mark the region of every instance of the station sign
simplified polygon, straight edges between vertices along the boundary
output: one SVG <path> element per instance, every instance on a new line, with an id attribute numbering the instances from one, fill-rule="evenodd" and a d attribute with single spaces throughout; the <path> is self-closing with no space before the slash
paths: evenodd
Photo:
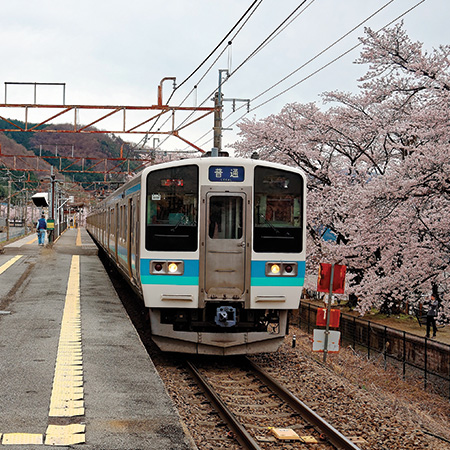
<path id="1" fill-rule="evenodd" d="M 55 228 L 55 223 L 54 219 L 48 219 L 47 222 L 47 230 L 54 230 Z"/>
<path id="2" fill-rule="evenodd" d="M 209 181 L 216 182 L 243 182 L 245 178 L 245 172 L 244 167 L 240 166 L 209 166 Z"/>

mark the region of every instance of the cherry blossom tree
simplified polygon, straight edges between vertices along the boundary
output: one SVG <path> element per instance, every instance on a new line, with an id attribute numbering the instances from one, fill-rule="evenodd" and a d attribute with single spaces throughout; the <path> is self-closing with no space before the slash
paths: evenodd
<path id="1" fill-rule="evenodd" d="M 364 47 L 357 63 L 368 65 L 368 71 L 362 79 L 358 93 L 329 92 L 322 95 L 329 109 L 321 109 L 315 104 L 287 104 L 280 113 L 261 120 L 245 120 L 240 124 L 241 138 L 234 146 L 238 154 L 247 156 L 256 151 L 262 158 L 302 167 L 308 178 L 308 271 L 316 272 L 319 260 L 346 264 L 351 278 L 348 291 L 359 298 L 358 307 L 362 313 L 373 307 L 391 309 L 407 302 L 413 305 L 430 293 L 433 285 L 438 285 L 443 302 L 448 305 L 450 297 L 450 287 L 447 283 L 450 248 L 450 119 L 450 46 L 441 46 L 428 54 L 421 44 L 410 40 L 403 28 L 403 23 L 390 28 L 377 33 L 367 28 L 363 41 Z M 332 242 L 323 240 L 324 230 L 331 230 L 337 238 Z"/>

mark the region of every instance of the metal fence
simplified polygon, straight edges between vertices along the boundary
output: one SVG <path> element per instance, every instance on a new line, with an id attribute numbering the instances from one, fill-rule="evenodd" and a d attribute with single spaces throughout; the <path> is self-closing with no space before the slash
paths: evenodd
<path id="1" fill-rule="evenodd" d="M 425 388 L 441 395 L 450 397 L 450 346 L 433 340 L 372 322 L 368 320 L 347 314 L 341 314 L 340 327 L 342 345 L 351 345 L 356 351 L 367 353 L 367 358 L 382 357 L 385 364 L 389 363 L 398 368 L 404 379 L 411 377 L 422 380 Z M 299 327 L 310 334 L 316 326 L 316 317 L 318 307 L 303 300 L 300 304 L 299 317 Z"/>
<path id="2" fill-rule="evenodd" d="M 14 239 L 19 237 L 28 235 L 30 232 L 34 231 L 34 226 L 31 228 L 19 225 L 19 221 L 18 220 L 14 226 L 10 222 L 9 236 L 9 240 Z M 53 232 L 52 240 L 55 241 L 68 227 L 67 221 L 63 222 L 55 225 L 55 229 Z M 5 228 L 0 227 L 0 242 L 7 242 L 7 233 Z"/>
<path id="3" fill-rule="evenodd" d="M 25 227 L 15 226 L 10 225 L 9 234 L 9 239 L 13 239 L 27 234 L 27 230 Z M 3 242 L 7 240 L 7 234 L 6 227 L 0 227 L 0 242 Z"/>

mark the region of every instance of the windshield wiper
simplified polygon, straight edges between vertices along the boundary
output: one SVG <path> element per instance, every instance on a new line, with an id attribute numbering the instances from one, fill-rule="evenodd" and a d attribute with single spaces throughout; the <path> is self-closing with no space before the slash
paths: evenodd
<path id="1" fill-rule="evenodd" d="M 170 232 L 175 232 L 177 229 L 181 224 L 186 225 L 190 225 L 189 217 L 185 215 L 183 215 L 173 228 L 171 228 Z M 197 224 L 194 222 L 191 224 L 195 226 Z"/>
<path id="2" fill-rule="evenodd" d="M 274 227 L 272 223 L 267 219 L 266 219 L 265 215 L 261 214 L 259 214 L 259 217 L 263 219 L 265 223 L 267 223 L 270 227 L 276 234 L 280 234 L 280 231 Z"/>

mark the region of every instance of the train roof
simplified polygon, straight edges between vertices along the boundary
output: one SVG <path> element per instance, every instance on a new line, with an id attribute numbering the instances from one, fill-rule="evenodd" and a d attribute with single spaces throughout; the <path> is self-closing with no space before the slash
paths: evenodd
<path id="1" fill-rule="evenodd" d="M 289 166 L 264 160 L 248 158 L 228 157 L 221 156 L 217 157 L 211 157 L 191 158 L 168 162 L 148 167 L 143 170 L 142 174 L 145 175 L 151 171 L 175 166 L 190 165 L 194 163 L 200 166 L 220 165 L 224 166 L 235 165 L 253 166 L 260 165 L 292 171 L 303 174 L 303 171 L 297 167 Z"/>
<path id="2" fill-rule="evenodd" d="M 223 156 L 213 157 L 209 157 L 190 158 L 162 163 L 147 167 L 141 172 L 111 194 L 98 205 L 95 209 L 108 204 L 119 199 L 132 192 L 134 188 L 141 184 L 141 178 L 145 176 L 152 171 L 171 167 L 198 164 L 200 167 L 213 165 L 222 166 L 238 165 L 246 167 L 255 166 L 263 166 L 277 168 L 281 170 L 285 170 L 295 172 L 303 175 L 303 171 L 299 168 L 285 165 L 264 160 L 248 158 L 243 158 Z"/>

